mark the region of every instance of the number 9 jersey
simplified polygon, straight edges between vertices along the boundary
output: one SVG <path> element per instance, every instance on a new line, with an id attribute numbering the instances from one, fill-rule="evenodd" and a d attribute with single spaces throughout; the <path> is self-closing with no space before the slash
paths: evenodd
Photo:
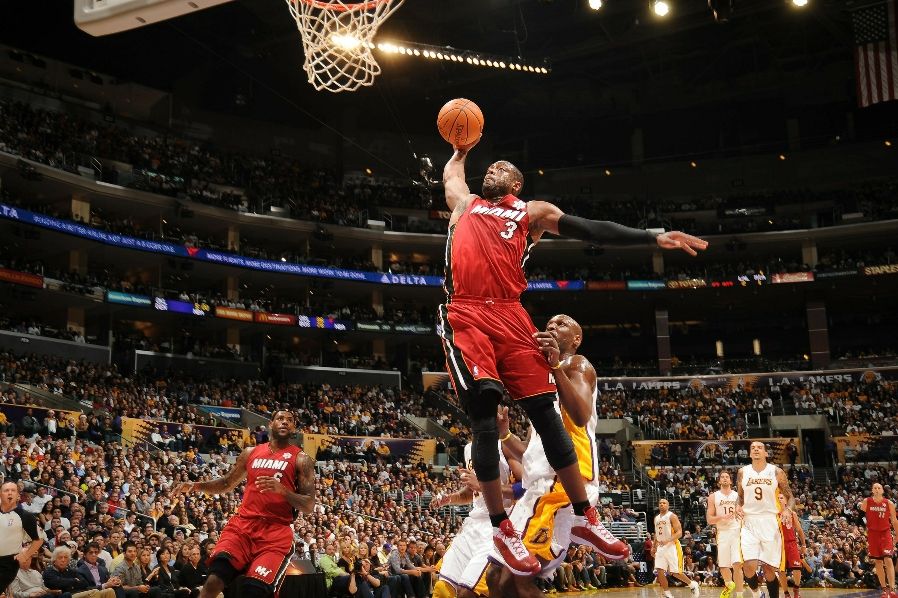
<path id="1" fill-rule="evenodd" d="M 777 515 L 781 510 L 781 506 L 777 497 L 778 493 L 778 482 L 776 476 L 777 465 L 768 463 L 760 473 L 754 470 L 752 465 L 744 466 L 741 471 L 741 483 L 744 500 L 743 509 L 746 516 L 757 515 Z"/>

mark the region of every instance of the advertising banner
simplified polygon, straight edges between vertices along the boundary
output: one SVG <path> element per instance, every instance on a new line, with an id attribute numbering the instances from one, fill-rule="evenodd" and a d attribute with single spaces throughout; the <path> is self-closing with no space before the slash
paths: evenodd
<path id="1" fill-rule="evenodd" d="M 890 274 L 898 274 L 898 264 L 888 264 L 890 265 L 870 266 L 863 267 L 863 274 L 867 276 L 872 276 Z"/>
<path id="2" fill-rule="evenodd" d="M 772 284 L 797 283 L 810 282 L 814 281 L 814 272 L 796 272 L 794 273 L 781 273 L 773 274 L 770 279 Z"/>
<path id="3" fill-rule="evenodd" d="M 850 436 L 834 437 L 839 462 L 867 462 L 898 461 L 898 436 L 890 436 L 862 434 Z"/>
<path id="4" fill-rule="evenodd" d="M 350 453 L 364 454 L 364 452 L 372 450 L 385 457 L 407 458 L 413 463 L 423 460 L 426 464 L 432 463 L 435 450 L 436 441 L 432 439 L 403 439 L 383 437 L 347 436 L 303 433 L 303 450 L 315 460 L 328 460 L 328 448 L 336 444 L 341 447 L 340 459 L 347 459 L 347 449 L 351 448 Z"/>
<path id="5" fill-rule="evenodd" d="M 708 284 L 706 280 L 702 278 L 689 278 L 691 279 L 673 280 L 668 280 L 666 284 L 667 288 L 672 289 L 697 289 L 706 287 Z"/>
<path id="6" fill-rule="evenodd" d="M 239 429 L 189 424 L 124 417 L 122 421 L 122 437 L 128 442 L 137 444 L 144 443 L 166 450 L 178 450 L 176 443 L 153 443 L 152 436 L 153 432 L 167 432 L 169 437 L 174 439 L 179 430 L 191 434 L 198 430 L 202 436 L 206 447 L 201 447 L 201 452 L 208 452 L 204 449 L 211 448 L 213 444 L 217 448 L 225 448 L 229 445 L 234 445 L 239 450 L 246 446 L 249 438 L 248 429 Z"/>
<path id="7" fill-rule="evenodd" d="M 150 297 L 114 291 L 107 291 L 106 298 L 107 302 L 111 303 L 143 307 L 151 307 L 153 303 Z"/>
<path id="8" fill-rule="evenodd" d="M 587 290 L 612 291 L 622 291 L 627 289 L 627 285 L 625 281 L 621 280 L 615 281 L 587 281 Z"/>
<path id="9" fill-rule="evenodd" d="M 207 304 L 193 303 L 157 297 L 153 300 L 154 309 L 161 311 L 166 311 L 197 316 L 204 316 L 210 311 L 211 307 Z"/>
<path id="10" fill-rule="evenodd" d="M 578 291 L 583 290 L 587 287 L 585 281 L 579 280 L 541 280 L 537 281 L 528 281 L 527 291 Z"/>
<path id="11" fill-rule="evenodd" d="M 255 322 L 278 325 L 297 326 L 297 317 L 293 315 L 264 312 L 254 312 Z"/>
<path id="12" fill-rule="evenodd" d="M 215 316 L 219 318 L 235 320 L 249 322 L 253 322 L 253 312 L 249 310 L 228 307 L 216 306 L 215 309 Z"/>
<path id="13" fill-rule="evenodd" d="M 597 381 L 599 391 L 616 391 L 645 389 L 696 390 L 703 388 L 727 388 L 736 389 L 740 387 L 748 390 L 759 386 L 764 387 L 794 386 L 804 384 L 858 383 L 877 384 L 884 380 L 898 380 L 898 367 L 885 367 L 876 369 L 856 370 L 796 371 L 791 372 L 755 373 L 668 377 L 600 377 Z"/>
<path id="14" fill-rule="evenodd" d="M 42 276 L 38 275 L 4 268 L 0 268 L 0 281 L 37 288 L 43 288 L 44 284 Z"/>
<path id="15" fill-rule="evenodd" d="M 242 413 L 242 409 L 238 408 L 216 406 L 196 405 L 202 410 L 212 415 L 213 416 L 237 423 L 241 423 Z"/>
<path id="16" fill-rule="evenodd" d="M 759 441 L 764 442 L 768 448 L 768 461 L 773 463 L 782 464 L 790 462 L 786 449 L 790 438 L 766 438 L 727 440 L 677 440 L 655 441 L 634 441 L 633 445 L 637 461 L 643 465 L 652 465 L 651 450 L 658 446 L 669 458 L 685 450 L 691 465 L 701 466 L 722 463 L 727 452 L 736 455 L 741 448 L 748 451 L 752 442 Z M 801 456 L 801 448 L 800 439 L 794 438 L 795 443 Z"/>
<path id="17" fill-rule="evenodd" d="M 627 284 L 627 289 L 631 291 L 658 290 L 666 288 L 666 284 L 665 281 L 655 280 L 629 280 L 625 283 Z"/>
<path id="18" fill-rule="evenodd" d="M 321 316 L 299 315 L 297 318 L 297 325 L 302 328 L 330 329 L 344 331 L 352 329 L 352 322 L 348 321 L 339 320 L 326 316 Z"/>

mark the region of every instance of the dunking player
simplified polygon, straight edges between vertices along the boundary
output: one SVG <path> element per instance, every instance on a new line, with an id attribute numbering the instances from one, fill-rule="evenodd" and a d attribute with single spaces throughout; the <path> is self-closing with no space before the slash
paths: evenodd
<path id="1" fill-rule="evenodd" d="M 785 562 L 778 573 L 780 584 L 784 590 L 784 594 L 789 598 L 788 581 L 787 575 L 791 572 L 794 591 L 794 598 L 800 598 L 801 579 L 803 564 L 803 555 L 806 551 L 807 547 L 806 537 L 800 523 L 797 513 L 793 510 L 790 517 L 781 521 L 781 530 L 783 541 Z M 785 500 L 781 494 L 779 498 L 781 503 Z"/>
<path id="2" fill-rule="evenodd" d="M 683 572 L 683 554 L 680 540 L 683 532 L 681 524 L 678 518 L 669 508 L 669 500 L 661 499 L 658 504 L 659 511 L 654 520 L 655 532 L 655 541 L 652 548 L 652 554 L 659 583 L 662 589 L 664 598 L 672 598 L 667 579 L 668 575 L 675 578 L 689 586 L 693 596 L 699 596 L 699 585 L 697 581 L 689 579 Z"/>
<path id="3" fill-rule="evenodd" d="M 211 481 L 182 483 L 175 488 L 176 493 L 198 491 L 211 494 L 221 494 L 231 491 L 245 478 L 247 483 L 238 513 L 228 521 L 210 558 L 209 575 L 200 593 L 200 598 L 216 598 L 240 573 L 247 576 L 241 592 L 248 598 L 266 598 L 277 592 L 294 551 L 292 526 L 298 510 L 310 514 L 315 504 L 315 474 L 312 460 L 298 447 L 290 444 L 289 440 L 296 430 L 295 416 L 291 411 L 277 410 L 270 421 L 271 442 L 243 450 L 232 468 L 222 477 Z"/>
<path id="4" fill-rule="evenodd" d="M 736 516 L 736 509 L 738 501 L 738 493 L 732 489 L 732 483 L 730 475 L 727 471 L 721 471 L 718 477 L 719 489 L 711 494 L 707 499 L 706 519 L 708 524 L 716 527 L 717 539 L 717 563 L 724 581 L 724 588 L 719 598 L 730 598 L 734 588 L 737 598 L 741 598 L 743 586 L 742 558 L 740 548 L 740 535 L 741 525 Z"/>
<path id="5" fill-rule="evenodd" d="M 871 489 L 871 496 L 864 499 L 858 503 L 858 508 L 866 514 L 868 546 L 868 554 L 874 562 L 875 569 L 882 591 L 882 598 L 898 598 L 895 592 L 896 588 L 895 570 L 893 559 L 895 545 L 892 536 L 890 528 L 894 530 L 898 537 L 898 520 L 894 503 L 884 497 L 883 486 L 878 482 L 874 482 Z"/>
<path id="6" fill-rule="evenodd" d="M 538 560 L 524 548 L 503 507 L 499 479 L 498 435 L 495 417 L 504 386 L 513 400 L 519 401 L 544 443 L 546 455 L 571 500 L 576 518 L 571 532 L 574 539 L 605 552 L 610 550 L 596 512 L 590 506 L 572 443 L 554 406 L 556 390 L 549 367 L 532 335 L 537 332 L 519 300 L 527 285 L 523 269 L 531 248 L 546 231 L 601 244 L 637 244 L 684 250 L 692 255 L 708 246 L 705 241 L 677 231 L 658 235 L 609 222 L 595 221 L 564 214 L 555 204 L 539 201 L 523 202 L 516 197 L 523 185 L 522 173 L 509 162 L 500 161 L 489 166 L 482 186 L 482 197 L 472 195 L 465 180 L 464 161 L 474 143 L 458 149 L 445 166 L 443 176 L 447 204 L 451 212 L 446 250 L 446 304 L 439 307 L 439 325 L 452 384 L 471 421 L 473 436 L 473 464 L 494 527 L 493 541 L 509 568 L 519 575 L 533 575 L 541 569 Z"/>
<path id="7" fill-rule="evenodd" d="M 472 505 L 472 509 L 446 551 L 439 566 L 439 578 L 433 589 L 433 598 L 470 598 L 489 595 L 484 574 L 488 564 L 487 560 L 493 546 L 489 515 L 482 494 L 466 486 L 455 492 L 440 494 L 430 502 L 430 508 L 436 509 L 448 505 Z M 509 463 L 500 446 L 500 481 L 502 485 L 506 508 L 511 505 L 512 491 L 509 482 L 509 474 L 514 471 L 515 477 L 520 478 L 520 464 L 517 460 Z M 472 443 L 468 442 L 464 448 L 464 456 L 466 467 L 472 469 Z"/>
<path id="8" fill-rule="evenodd" d="M 569 499 L 555 477 L 555 473 L 547 460 L 544 444 L 531 427 L 531 437 L 526 445 L 509 432 L 507 416 L 498 420 L 504 447 L 511 455 L 522 460 L 524 494 L 511 511 L 510 518 L 515 529 L 520 529 L 524 546 L 540 560 L 540 576 L 550 577 L 564 560 L 570 543 L 573 514 Z M 595 437 L 597 423 L 596 400 L 598 395 L 595 370 L 588 360 L 576 352 L 582 341 L 582 329 L 574 319 L 566 315 L 557 315 L 549 320 L 545 331 L 535 335 L 540 348 L 555 371 L 560 402 L 558 406 L 563 424 L 573 442 L 581 476 L 585 483 L 590 504 L 596 504 L 599 496 L 598 454 Z M 511 575 L 508 571 L 493 568 L 487 576 L 492 596 L 538 597 L 543 595 L 530 578 Z M 603 554 L 614 559 L 626 558 L 630 547 L 608 534 Z M 502 563 L 502 555 L 494 551 L 490 559 Z M 501 413 L 507 414 L 507 407 Z"/>
<path id="9" fill-rule="evenodd" d="M 750 447 L 751 464 L 741 468 L 737 476 L 738 504 L 736 514 L 743 522 L 740 537 L 744 577 L 752 592 L 754 598 L 759 597 L 757 570 L 760 562 L 767 583 L 768 595 L 772 598 L 779 598 L 779 583 L 776 572 L 781 568 L 783 553 L 783 539 L 780 527 L 780 520 L 791 521 L 794 498 L 784 471 L 776 465 L 767 462 L 768 453 L 764 442 L 754 441 Z M 788 501 L 786 508 L 782 510 L 779 493 Z"/>

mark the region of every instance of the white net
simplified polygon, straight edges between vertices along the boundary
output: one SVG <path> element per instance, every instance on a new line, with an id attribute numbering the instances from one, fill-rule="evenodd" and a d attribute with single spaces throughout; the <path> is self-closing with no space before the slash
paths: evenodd
<path id="1" fill-rule="evenodd" d="M 307 73 L 309 83 L 317 89 L 334 92 L 353 91 L 363 86 L 371 86 L 381 70 L 372 53 L 374 47 L 373 38 L 381 25 L 405 0 L 374 0 L 367 2 L 344 2 L 340 0 L 286 0 L 302 37 L 305 58 L 304 67 Z"/>

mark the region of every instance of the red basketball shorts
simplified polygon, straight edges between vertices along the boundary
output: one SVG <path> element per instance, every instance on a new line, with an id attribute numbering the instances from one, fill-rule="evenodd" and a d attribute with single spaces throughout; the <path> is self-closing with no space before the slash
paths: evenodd
<path id="1" fill-rule="evenodd" d="M 260 518 L 247 518 L 236 515 L 228 521 L 210 558 L 210 562 L 218 556 L 228 556 L 231 564 L 237 571 L 271 586 L 276 592 L 282 582 L 286 571 L 294 552 L 293 532 L 291 526 L 281 523 L 272 523 Z"/>
<path id="2" fill-rule="evenodd" d="M 784 539 L 785 569 L 789 571 L 794 570 L 800 570 L 802 567 L 800 550 L 797 541 L 789 541 Z"/>
<path id="3" fill-rule="evenodd" d="M 868 547 L 868 553 L 871 558 L 875 559 L 879 559 L 893 556 L 894 550 L 894 545 L 890 529 L 882 530 L 871 530 L 867 529 Z"/>
<path id="4" fill-rule="evenodd" d="M 447 366 L 454 388 L 460 398 L 470 398 L 476 395 L 478 382 L 491 379 L 504 386 L 513 400 L 517 400 L 546 393 L 556 393 L 556 386 L 547 361 L 533 337 L 537 331 L 524 307 L 517 300 L 453 299 L 451 303 L 439 306 L 438 322 L 447 360 Z"/>

